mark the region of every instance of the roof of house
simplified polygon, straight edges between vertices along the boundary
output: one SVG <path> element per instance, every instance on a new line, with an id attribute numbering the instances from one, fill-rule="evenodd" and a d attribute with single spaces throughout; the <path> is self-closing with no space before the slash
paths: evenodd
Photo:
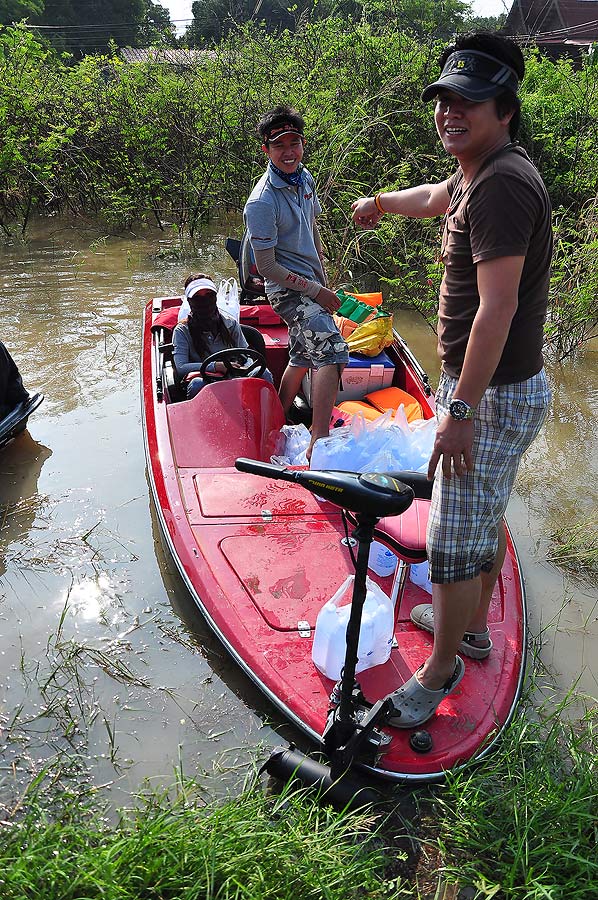
<path id="1" fill-rule="evenodd" d="M 515 0 L 507 17 L 505 28 L 506 33 L 533 36 L 538 42 L 545 43 L 554 42 L 584 44 L 598 41 L 598 0 Z"/>
<path id="2" fill-rule="evenodd" d="M 193 49 L 155 48 L 136 48 L 126 47 L 120 49 L 120 56 L 126 63 L 144 63 L 148 62 L 161 63 L 180 66 L 187 66 L 194 65 L 206 58 L 215 56 L 213 51 Z"/>

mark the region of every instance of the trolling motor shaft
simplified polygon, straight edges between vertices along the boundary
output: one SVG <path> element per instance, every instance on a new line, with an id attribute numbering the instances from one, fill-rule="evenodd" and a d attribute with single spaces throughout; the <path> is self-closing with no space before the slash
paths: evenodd
<path id="1" fill-rule="evenodd" d="M 305 757 L 293 748 L 291 755 L 275 751 L 266 765 L 267 770 L 279 777 L 296 777 L 306 785 L 325 784 L 332 794 L 337 780 L 344 779 L 353 761 L 361 757 L 374 758 L 382 742 L 382 735 L 375 731 L 376 725 L 383 723 L 392 710 L 392 703 L 387 699 L 379 701 L 358 720 L 358 704 L 354 695 L 360 691 L 355 679 L 355 673 L 362 614 L 367 592 L 366 582 L 369 552 L 376 525 L 381 518 L 401 514 L 409 507 L 415 496 L 429 497 L 430 484 L 424 475 L 410 472 L 361 474 L 338 471 L 297 470 L 239 457 L 234 465 L 240 471 L 297 483 L 319 496 L 355 514 L 357 525 L 353 535 L 359 540 L 350 616 L 347 628 L 345 660 L 340 683 L 340 705 L 330 708 L 323 736 L 324 749 L 331 762 L 330 769 Z"/>

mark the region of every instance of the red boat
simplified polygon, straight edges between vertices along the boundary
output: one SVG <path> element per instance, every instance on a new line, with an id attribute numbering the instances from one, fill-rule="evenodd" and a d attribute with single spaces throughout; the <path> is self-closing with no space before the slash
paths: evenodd
<path id="1" fill-rule="evenodd" d="M 145 445 L 151 488 L 161 527 L 177 568 L 205 619 L 239 665 L 286 718 L 321 745 L 334 683 L 316 669 L 311 654 L 317 612 L 354 569 L 340 507 L 319 499 L 300 484 L 261 477 L 234 467 L 239 457 L 268 463 L 277 449 L 277 438 L 285 419 L 275 387 L 258 377 L 241 377 L 206 385 L 193 400 L 185 400 L 174 369 L 170 339 L 180 297 L 150 300 L 143 315 L 142 398 Z M 525 663 L 526 619 L 523 583 L 515 550 L 509 535 L 506 560 L 491 604 L 490 623 L 494 650 L 484 662 L 467 659 L 464 679 L 425 725 L 429 747 L 418 746 L 411 731 L 382 726 L 383 740 L 375 756 L 358 763 L 363 770 L 399 782 L 438 781 L 449 770 L 487 754 L 514 713 L 522 683 Z M 429 601 L 429 595 L 408 578 L 410 564 L 424 561 L 428 501 L 416 499 L 402 515 L 384 518 L 376 525 L 375 536 L 400 557 L 395 575 L 380 577 L 368 572 L 388 596 L 396 595 L 395 639 L 389 661 L 359 674 L 363 697 L 372 705 L 402 684 L 431 652 L 432 636 L 411 624 L 409 613 L 414 605 Z M 277 384 L 287 362 L 288 330 L 265 302 L 241 307 L 241 323 L 260 332 L 249 339 L 250 345 L 260 344 Z M 392 383 L 419 402 L 425 419 L 434 416 L 434 404 L 427 378 L 403 340 L 398 335 L 386 352 L 392 368 Z"/>

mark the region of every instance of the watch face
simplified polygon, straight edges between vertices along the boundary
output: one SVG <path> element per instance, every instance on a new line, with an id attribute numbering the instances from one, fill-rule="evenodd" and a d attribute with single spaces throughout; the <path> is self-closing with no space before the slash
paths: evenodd
<path id="1" fill-rule="evenodd" d="M 455 419 L 459 421 L 472 418 L 473 414 L 473 410 L 468 404 L 461 400 L 457 399 L 451 401 L 449 408 L 450 415 Z"/>

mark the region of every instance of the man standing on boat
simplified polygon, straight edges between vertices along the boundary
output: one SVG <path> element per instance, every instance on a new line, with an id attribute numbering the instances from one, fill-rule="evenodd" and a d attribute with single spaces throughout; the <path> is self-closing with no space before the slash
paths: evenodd
<path id="1" fill-rule="evenodd" d="M 312 401 L 313 413 L 310 444 L 307 453 L 309 460 L 315 440 L 329 435 L 329 425 L 342 371 L 348 360 L 348 348 L 331 315 L 341 304 L 335 293 L 326 286 L 323 251 L 315 219 L 321 211 L 313 178 L 302 163 L 305 145 L 303 117 L 289 106 L 279 106 L 263 115 L 258 124 L 258 132 L 262 140 L 262 148 L 269 160 L 267 169 L 251 193 L 244 210 L 244 218 L 259 273 L 264 277 L 267 299 L 289 328 L 289 363 L 282 377 L 279 393 L 284 412 L 287 417 L 306 371 L 312 370 Z"/>
<path id="2" fill-rule="evenodd" d="M 550 397 L 542 360 L 543 326 L 546 314 L 552 244 L 550 201 L 541 177 L 523 149 L 514 142 L 519 127 L 520 101 L 516 94 L 525 69 L 522 53 L 513 42 L 494 34 L 463 35 L 441 55 L 441 77 L 422 92 L 423 101 L 436 100 L 435 125 L 445 150 L 455 157 L 460 166 L 448 180 L 359 199 L 353 205 L 353 220 L 362 227 L 375 226 L 385 213 L 421 218 L 444 216 L 441 257 L 445 267 L 439 297 L 438 346 L 443 368 L 436 399 L 439 428 L 427 475 L 435 476 L 427 539 L 434 604 L 417 606 L 411 614 L 416 625 L 434 633 L 434 650 L 415 675 L 391 695 L 397 713 L 390 723 L 399 727 L 414 727 L 427 720 L 463 677 L 464 665 L 458 653 L 480 660 L 493 651 L 486 618 L 492 593 L 504 560 L 506 545 L 503 518 L 522 454 L 537 435 L 545 419 Z"/>

